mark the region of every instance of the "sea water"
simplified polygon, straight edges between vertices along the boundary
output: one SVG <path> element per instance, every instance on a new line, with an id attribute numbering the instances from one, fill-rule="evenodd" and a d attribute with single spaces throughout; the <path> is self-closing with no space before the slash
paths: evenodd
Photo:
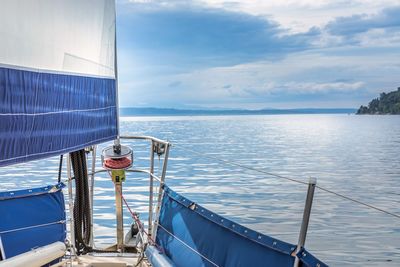
<path id="1" fill-rule="evenodd" d="M 121 118 L 121 135 L 150 135 L 173 142 L 167 174 L 167 184 L 176 191 L 218 213 L 255 230 L 290 243 L 297 243 L 307 189 L 307 185 L 300 184 L 266 174 L 271 173 L 307 182 L 310 177 L 315 177 L 319 186 L 400 215 L 400 116 L 311 115 L 266 115 L 262 116 L 215 116 L 127 117 Z M 388 215 L 325 192 L 316 188 L 306 243 L 307 250 L 331 266 L 400 266 L 400 219 Z M 12 190 L 56 183 L 59 157 L 27 163 L 0 169 L 0 191 Z M 96 245 L 100 247 L 115 242 L 114 189 L 109 177 L 104 173 L 96 177 L 94 211 Z M 124 184 L 124 194 L 132 208 L 140 213 L 141 219 L 145 222 L 148 215 L 148 176 L 129 173 Z M 148 168 L 149 148 L 145 142 L 123 142 L 133 147 L 135 158 L 135 168 Z M 125 209 L 124 218 L 126 228 L 132 222 L 128 213 Z M 159 166 L 163 163 L 156 158 L 156 172 L 160 173 Z M 255 172 L 244 167 L 250 167 L 264 172 Z M 65 165 L 62 180 L 66 179 Z M 97 147 L 100 151 L 105 145 Z"/>

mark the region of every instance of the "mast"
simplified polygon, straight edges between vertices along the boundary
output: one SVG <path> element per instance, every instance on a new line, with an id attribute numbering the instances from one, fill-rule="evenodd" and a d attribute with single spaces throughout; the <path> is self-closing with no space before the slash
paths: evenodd
<path id="1" fill-rule="evenodd" d="M 115 152 L 120 152 L 120 131 L 119 110 L 119 106 L 118 85 L 118 67 L 117 46 L 117 18 L 116 3 L 114 2 L 115 21 L 114 26 L 114 70 L 115 80 L 116 108 L 116 117 L 117 137 L 115 141 L 114 142 L 114 148 Z"/>

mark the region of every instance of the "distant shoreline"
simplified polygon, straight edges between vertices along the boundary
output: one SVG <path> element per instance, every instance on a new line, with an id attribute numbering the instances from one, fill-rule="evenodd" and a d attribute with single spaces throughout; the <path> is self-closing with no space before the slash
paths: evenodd
<path id="1" fill-rule="evenodd" d="M 348 108 L 334 108 L 320 109 L 316 108 L 314 109 L 310 108 L 296 109 L 272 109 L 250 110 L 206 110 L 173 109 L 165 108 L 120 108 L 120 116 L 124 117 L 135 116 L 213 116 L 236 115 L 274 115 L 317 114 L 355 114 L 358 109 Z"/>

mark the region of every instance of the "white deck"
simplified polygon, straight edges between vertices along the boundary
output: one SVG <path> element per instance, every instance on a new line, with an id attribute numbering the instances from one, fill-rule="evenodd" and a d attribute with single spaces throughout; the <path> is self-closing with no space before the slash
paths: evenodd
<path id="1" fill-rule="evenodd" d="M 136 266 L 141 267 L 150 267 L 150 265 L 146 258 L 142 259 L 138 265 L 138 263 L 140 256 L 139 254 L 129 253 L 118 254 L 114 253 L 91 253 L 93 254 L 82 255 L 74 259 L 68 259 L 61 262 L 52 266 L 52 267 L 61 266 L 70 267 L 68 266 L 87 267 L 132 267 Z"/>

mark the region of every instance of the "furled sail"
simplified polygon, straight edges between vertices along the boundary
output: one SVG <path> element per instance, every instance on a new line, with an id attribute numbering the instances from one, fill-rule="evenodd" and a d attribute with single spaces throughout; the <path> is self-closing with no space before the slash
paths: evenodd
<path id="1" fill-rule="evenodd" d="M 114 139 L 118 134 L 117 119 L 115 61 L 115 0 L 73 0 L 65 1 L 43 0 L 2 0 L 0 11 L 0 166 L 22 162 L 61 154 L 80 149 L 87 146 Z"/>

